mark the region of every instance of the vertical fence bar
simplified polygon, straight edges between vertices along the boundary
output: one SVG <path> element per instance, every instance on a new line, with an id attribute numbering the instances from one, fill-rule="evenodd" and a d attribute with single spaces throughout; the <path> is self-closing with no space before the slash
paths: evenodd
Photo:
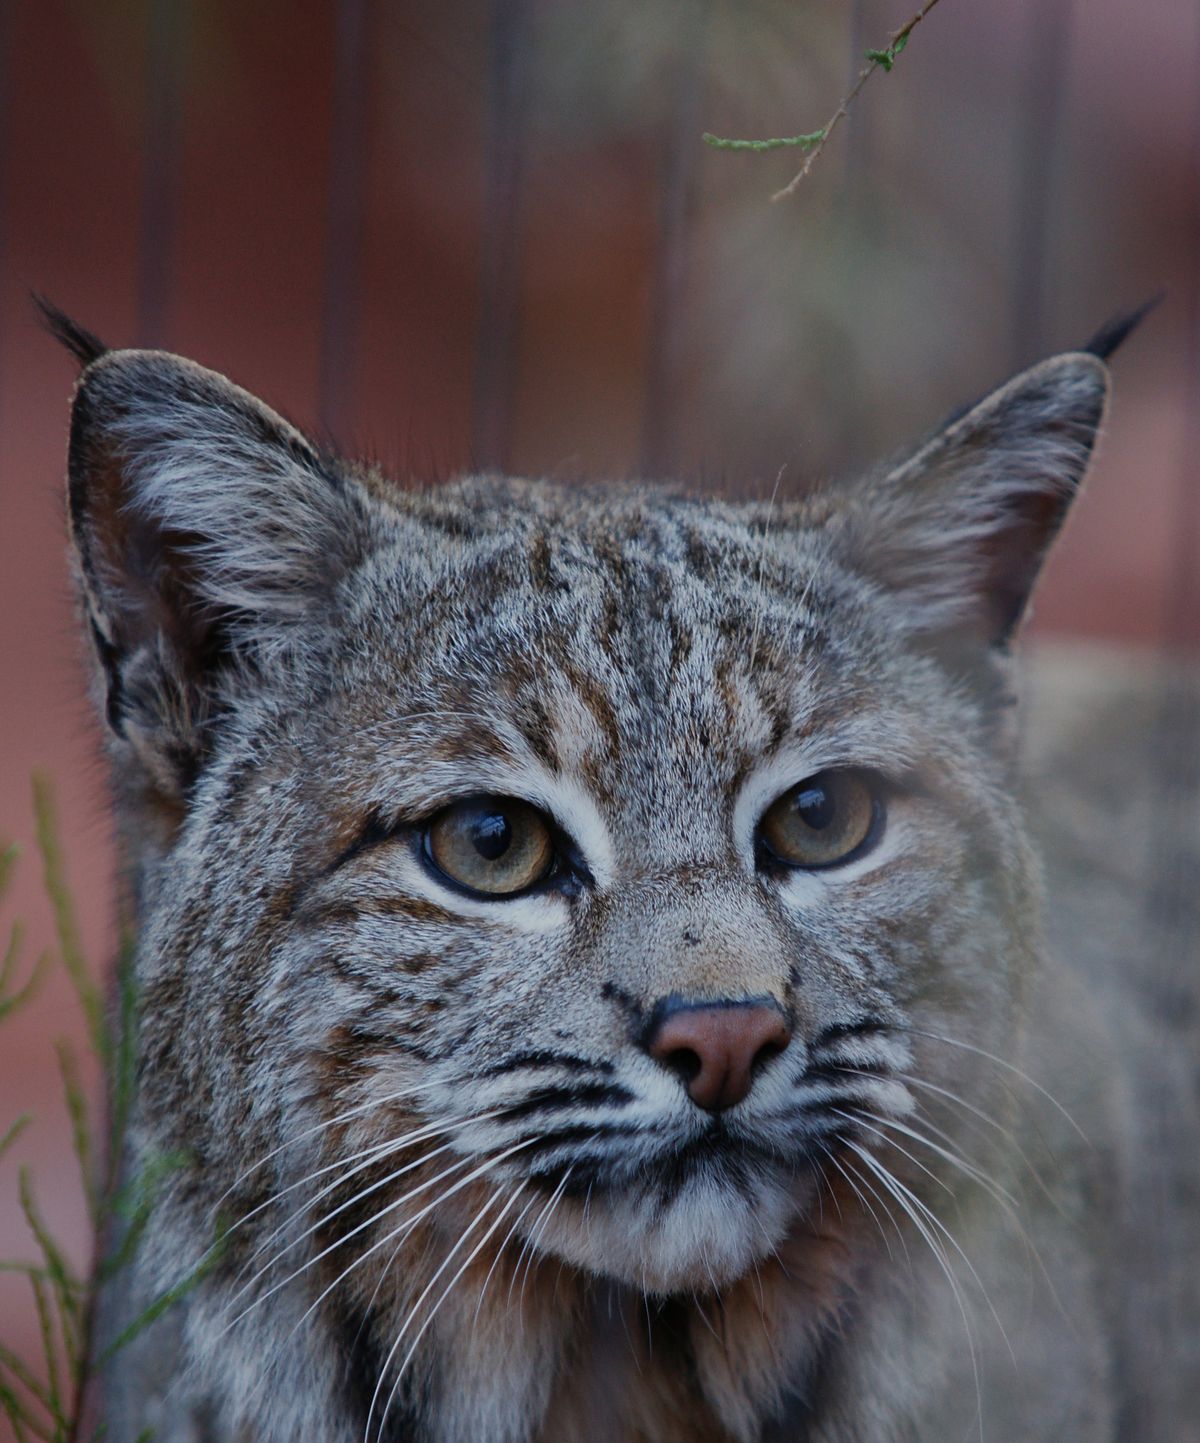
<path id="1" fill-rule="evenodd" d="M 480 303 L 473 405 L 472 449 L 475 463 L 486 469 L 505 469 L 509 463 L 515 391 L 520 290 L 522 229 L 520 212 L 525 153 L 525 128 L 528 91 L 530 8 L 527 0 L 492 0 L 489 31 L 488 90 L 486 117 L 485 186 L 481 240 Z"/>
<path id="2" fill-rule="evenodd" d="M 356 365 L 360 326 L 369 88 L 369 0 L 337 0 L 330 155 L 318 365 L 318 416 L 322 431 L 329 437 L 343 435 L 350 421 L 357 376 Z"/>
<path id="3" fill-rule="evenodd" d="M 176 183 L 180 134 L 185 31 L 185 0 L 152 0 L 149 17 L 137 288 L 137 334 L 141 346 L 159 346 L 165 342 L 173 263 L 176 211 Z"/>
<path id="4" fill-rule="evenodd" d="M 863 106 L 852 107 L 843 123 L 843 142 L 839 200 L 844 203 L 850 198 L 854 185 L 865 169 L 867 142 L 867 128 Z M 850 53 L 846 76 L 845 93 L 849 93 L 854 87 L 865 60 L 865 53 L 868 47 L 868 26 L 871 19 L 869 0 L 852 0 L 850 22 Z"/>
<path id="5" fill-rule="evenodd" d="M 656 251 L 651 283 L 640 468 L 646 477 L 663 477 L 677 467 L 678 394 L 683 346 L 683 304 L 692 217 L 699 164 L 702 153 L 700 141 L 705 83 L 705 47 L 710 7 L 709 0 L 695 0 L 680 23 L 680 46 L 675 69 L 673 106 L 666 126 L 661 173 Z"/>
<path id="6" fill-rule="evenodd" d="M 1011 326 L 1012 369 L 1020 369 L 1041 354 L 1044 342 L 1051 203 L 1069 64 L 1072 0 L 1039 0 L 1033 10 L 1018 122 L 1021 128 L 1017 172 L 1019 186 Z"/>
<path id="7" fill-rule="evenodd" d="M 1198 451 L 1200 444 L 1200 259 L 1200 93 L 1193 88 L 1191 223 L 1194 242 L 1189 294 L 1183 297 L 1190 324 L 1184 382 L 1185 416 L 1168 551 L 1158 716 L 1144 738 L 1152 756 L 1153 818 L 1142 919 L 1149 978 L 1143 1003 L 1164 1058 L 1145 1059 L 1136 1085 L 1141 1166 L 1124 1208 L 1137 1262 L 1131 1286 L 1128 1353 L 1133 1384 L 1120 1434 L 1134 1443 L 1182 1436 L 1193 1421 L 1187 1381 L 1195 1366 L 1191 1332 L 1195 1292 L 1179 1259 L 1191 1256 L 1193 1219 L 1185 1215 L 1175 1157 L 1180 1137 L 1193 1138 L 1200 1123 L 1192 1060 L 1200 1043 L 1200 991 L 1194 966 L 1200 935 L 1200 841 L 1195 810 L 1200 792 L 1200 503 Z M 1200 74 L 1200 15 L 1196 16 L 1193 75 Z"/>
<path id="8" fill-rule="evenodd" d="M 0 277 L 8 274 L 9 211 L 8 198 L 8 148 L 10 132 L 9 64 L 10 10 L 8 0 L 0 0 Z M 0 423 L 3 419 L 7 370 L 4 343 L 8 329 L 3 327 L 0 331 Z"/>

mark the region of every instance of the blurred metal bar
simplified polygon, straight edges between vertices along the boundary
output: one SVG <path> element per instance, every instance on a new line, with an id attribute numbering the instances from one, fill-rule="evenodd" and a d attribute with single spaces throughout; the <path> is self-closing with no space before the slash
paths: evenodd
<path id="1" fill-rule="evenodd" d="M 1190 328 L 1184 382 L 1184 423 L 1168 553 L 1158 714 L 1145 736 L 1152 762 L 1151 828 L 1142 911 L 1144 945 L 1153 963 L 1142 1001 L 1155 1027 L 1156 1059 L 1144 1063 L 1133 1083 L 1140 1144 L 1139 1165 L 1123 1201 L 1131 1254 L 1138 1262 L 1131 1271 L 1125 1367 L 1128 1399 L 1120 1437 L 1136 1443 L 1183 1437 L 1194 1420 L 1189 1378 L 1194 1377 L 1194 1288 L 1179 1261 L 1194 1253 L 1194 1228 L 1173 1160 L 1180 1136 L 1193 1135 L 1200 1121 L 1194 1059 L 1200 1049 L 1200 989 L 1195 964 L 1200 944 L 1200 826 L 1196 810 L 1200 789 L 1200 180 L 1200 90 L 1193 86 L 1191 223 L 1194 240 L 1189 292 L 1184 298 Z M 1193 75 L 1200 75 L 1200 12 L 1196 12 Z"/>
<path id="2" fill-rule="evenodd" d="M 674 85 L 674 103 L 666 126 L 662 162 L 656 251 L 651 283 L 641 454 L 641 473 L 650 478 L 664 477 L 677 468 L 678 392 L 681 376 L 684 297 L 692 216 L 700 158 L 705 80 L 705 52 L 711 0 L 695 0 L 680 16 L 680 45 Z"/>
<path id="3" fill-rule="evenodd" d="M 1029 364 L 1041 355 L 1045 342 L 1046 300 L 1052 191 L 1069 67 L 1073 0 L 1041 0 L 1034 6 L 1018 114 L 1020 146 L 1017 162 L 1017 216 L 1010 340 L 1013 370 Z"/>
<path id="4" fill-rule="evenodd" d="M 1175 524 L 1172 529 L 1173 550 L 1165 633 L 1167 645 L 1189 659 L 1193 665 L 1200 664 L 1200 260 L 1200 10 L 1193 15 L 1195 30 L 1192 91 L 1195 107 L 1193 118 L 1191 179 L 1192 269 L 1190 280 L 1190 327 L 1187 375 L 1188 390 L 1186 434 L 1178 477 Z"/>
<path id="5" fill-rule="evenodd" d="M 152 0 L 149 15 L 146 81 L 144 139 L 137 283 L 137 337 L 142 346 L 159 346 L 165 342 L 173 262 L 176 214 L 176 179 L 179 169 L 182 89 L 186 22 L 185 0 Z"/>
<path id="6" fill-rule="evenodd" d="M 330 437 L 343 435 L 350 422 L 357 374 L 356 368 L 360 326 L 369 90 L 369 0 L 337 0 L 330 156 L 318 368 L 318 417 L 323 432 Z"/>
<path id="7" fill-rule="evenodd" d="M 525 125 L 528 87 L 530 11 L 527 0 L 492 0 L 489 37 L 485 187 L 481 236 L 480 302 L 473 407 L 472 449 L 475 463 L 486 469 L 505 469 L 509 462 L 515 391 L 519 313 L 522 233 L 520 207 L 525 151 Z"/>
<path id="8" fill-rule="evenodd" d="M 0 275 L 8 274 L 8 173 L 8 148 L 10 133 L 9 62 L 10 6 L 6 0 L 0 0 Z M 4 384 L 7 374 L 6 358 L 4 343 L 7 334 L 6 329 L 0 329 L 0 423 L 4 418 L 5 388 Z"/>
<path id="9" fill-rule="evenodd" d="M 843 138 L 839 201 L 842 205 L 850 199 L 853 188 L 864 172 L 868 139 L 866 113 L 863 104 L 851 108 L 843 123 L 845 134 Z M 850 19 L 850 51 L 846 73 L 845 94 L 851 91 L 865 62 L 865 53 L 868 47 L 868 27 L 872 20 L 870 0 L 852 0 Z"/>

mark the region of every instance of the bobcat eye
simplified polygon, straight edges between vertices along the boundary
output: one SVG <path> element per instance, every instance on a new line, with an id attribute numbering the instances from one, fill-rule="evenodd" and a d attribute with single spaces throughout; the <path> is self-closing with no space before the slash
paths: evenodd
<path id="1" fill-rule="evenodd" d="M 512 798 L 482 797 L 459 802 L 444 809 L 427 826 L 424 842 L 427 857 L 440 872 L 463 888 L 491 896 L 510 896 L 527 890 L 549 874 L 556 858 L 550 826 L 544 816 L 532 806 Z"/>
<path id="2" fill-rule="evenodd" d="M 806 779 L 775 801 L 763 816 L 759 830 L 760 843 L 770 860 L 792 867 L 814 869 L 829 867 L 847 861 L 863 850 L 875 839 L 883 822 L 883 806 L 867 778 L 853 770 L 826 770 Z"/>

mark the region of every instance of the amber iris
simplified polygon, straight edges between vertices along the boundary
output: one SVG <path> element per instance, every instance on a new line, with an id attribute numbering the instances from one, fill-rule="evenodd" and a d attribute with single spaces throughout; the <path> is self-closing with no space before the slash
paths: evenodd
<path id="1" fill-rule="evenodd" d="M 865 846 L 877 831 L 881 813 L 880 803 L 868 779 L 856 771 L 830 769 L 809 777 L 780 797 L 764 814 L 760 827 L 760 839 L 769 857 L 788 866 L 809 869 L 828 867 L 848 860 Z"/>
<path id="2" fill-rule="evenodd" d="M 547 876 L 554 864 L 554 847 L 549 821 L 535 808 L 514 798 L 482 797 L 465 800 L 447 807 L 429 822 L 425 837 L 427 855 L 440 872 L 461 887 L 488 896 L 510 896 L 526 891 Z"/>

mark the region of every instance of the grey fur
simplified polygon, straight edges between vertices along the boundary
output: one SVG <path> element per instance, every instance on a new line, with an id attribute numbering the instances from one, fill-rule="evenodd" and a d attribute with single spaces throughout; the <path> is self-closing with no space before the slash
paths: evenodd
<path id="1" fill-rule="evenodd" d="M 481 476 L 415 494 L 327 457 L 245 393 L 191 363 L 153 352 L 109 352 L 84 371 L 76 401 L 71 464 L 72 533 L 98 661 L 138 915 L 139 1095 L 128 1168 L 184 1146 L 193 1164 L 169 1180 L 127 1288 L 107 1300 L 107 1336 L 201 1261 L 220 1211 L 235 1223 L 214 1269 L 110 1370 L 106 1413 L 114 1443 L 153 1425 L 160 1440 L 420 1439 L 425 1443 L 697 1443 L 765 1438 L 846 1443 L 967 1438 L 981 1409 L 993 1440 L 1116 1439 L 1121 1336 L 1103 1302 L 1107 1157 L 1087 1147 L 1040 1092 L 1014 1102 L 1031 995 L 1043 1027 L 1077 983 L 1039 969 L 1038 872 L 1013 793 L 1006 645 L 1093 448 L 1108 382 L 1095 356 L 1062 355 L 1021 376 L 890 469 L 773 510 L 634 486 L 579 489 Z M 729 1142 L 668 1191 L 669 1159 L 711 1124 L 637 1041 L 643 1017 L 666 995 L 776 998 L 795 1036 L 723 1122 Z M 525 798 L 546 810 L 583 853 L 583 885 L 508 901 L 466 899 L 423 866 L 415 833 L 446 802 L 481 791 Z M 769 876 L 756 865 L 754 830 L 765 806 L 808 775 L 840 765 L 871 769 L 887 781 L 889 820 L 874 852 L 829 873 Z M 829 1144 L 838 1162 L 808 1159 L 834 1099 L 870 1110 Z M 407 1128 L 445 1124 L 415 1152 L 362 1156 Z M 408 1200 L 416 1178 L 513 1152 L 473 1182 L 463 1166 Z M 918 1212 L 907 1218 L 868 1158 L 885 1163 Z M 933 1234 L 958 1278 L 961 1306 L 922 1232 Z M 529 1160 L 561 1170 L 538 1192 Z M 527 1140 L 553 1123 L 564 1135 L 554 1148 Z M 397 1219 L 417 1219 L 390 1264 Z M 1016 1373 L 983 1291 L 1009 1329 Z M 1079 1031 L 1066 1005 L 1061 1046 Z M 875 1029 L 821 1042 L 870 1018 Z M 840 1064 L 837 1083 L 804 1080 Z"/>

